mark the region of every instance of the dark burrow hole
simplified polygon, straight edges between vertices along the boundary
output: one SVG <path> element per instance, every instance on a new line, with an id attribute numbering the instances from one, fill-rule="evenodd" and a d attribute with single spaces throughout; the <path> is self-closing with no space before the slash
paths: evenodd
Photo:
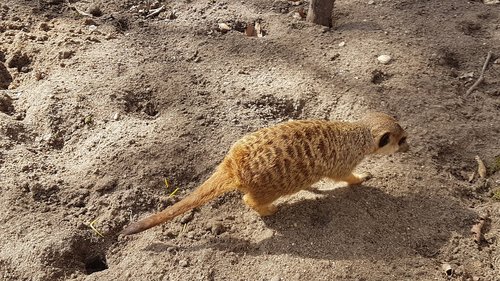
<path id="1" fill-rule="evenodd" d="M 85 265 L 86 274 L 89 275 L 96 272 L 102 271 L 108 269 L 107 261 L 105 256 L 95 256 L 86 260 Z"/>

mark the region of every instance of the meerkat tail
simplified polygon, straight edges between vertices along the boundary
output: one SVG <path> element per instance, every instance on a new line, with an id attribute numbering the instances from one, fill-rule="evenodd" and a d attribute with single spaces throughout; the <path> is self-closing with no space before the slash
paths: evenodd
<path id="1" fill-rule="evenodd" d="M 185 198 L 173 205 L 167 208 L 163 211 L 140 220 L 126 227 L 120 234 L 129 235 L 141 232 L 155 226 L 168 221 L 190 210 L 200 206 L 225 193 L 232 190 L 236 189 L 235 185 L 226 173 L 219 170 L 217 170 L 213 175 L 194 191 Z"/>

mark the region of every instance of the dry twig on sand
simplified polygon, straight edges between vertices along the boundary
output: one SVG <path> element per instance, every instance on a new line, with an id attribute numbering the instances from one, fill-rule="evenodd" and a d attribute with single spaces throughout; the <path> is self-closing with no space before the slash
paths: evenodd
<path id="1" fill-rule="evenodd" d="M 484 64 L 479 77 L 475 83 L 467 90 L 466 95 L 467 96 L 470 94 L 483 82 L 484 78 L 484 73 L 490 60 L 492 55 L 491 51 L 489 51 Z"/>
<path id="2" fill-rule="evenodd" d="M 163 4 L 162 6 L 156 9 L 150 11 L 152 12 L 147 15 L 146 14 L 146 18 L 150 18 L 155 16 L 161 13 L 165 8 L 165 7 Z"/>

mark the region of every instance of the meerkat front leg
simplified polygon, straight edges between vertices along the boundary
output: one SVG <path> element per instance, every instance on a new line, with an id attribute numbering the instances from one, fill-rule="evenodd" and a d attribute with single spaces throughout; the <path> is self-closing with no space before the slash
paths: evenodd
<path id="1" fill-rule="evenodd" d="M 363 172 L 365 173 L 356 174 L 358 173 L 352 173 L 348 176 L 340 180 L 344 181 L 350 185 L 356 185 L 360 184 L 369 179 L 372 178 L 372 174 L 368 172 Z"/>

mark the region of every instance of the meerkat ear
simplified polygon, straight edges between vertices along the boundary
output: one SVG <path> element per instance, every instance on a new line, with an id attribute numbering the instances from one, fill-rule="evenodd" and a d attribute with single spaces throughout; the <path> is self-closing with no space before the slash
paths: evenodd
<path id="1" fill-rule="evenodd" d="M 391 133 L 388 132 L 384 133 L 380 139 L 378 144 L 379 148 L 381 148 L 388 144 L 390 140 L 390 134 Z"/>

